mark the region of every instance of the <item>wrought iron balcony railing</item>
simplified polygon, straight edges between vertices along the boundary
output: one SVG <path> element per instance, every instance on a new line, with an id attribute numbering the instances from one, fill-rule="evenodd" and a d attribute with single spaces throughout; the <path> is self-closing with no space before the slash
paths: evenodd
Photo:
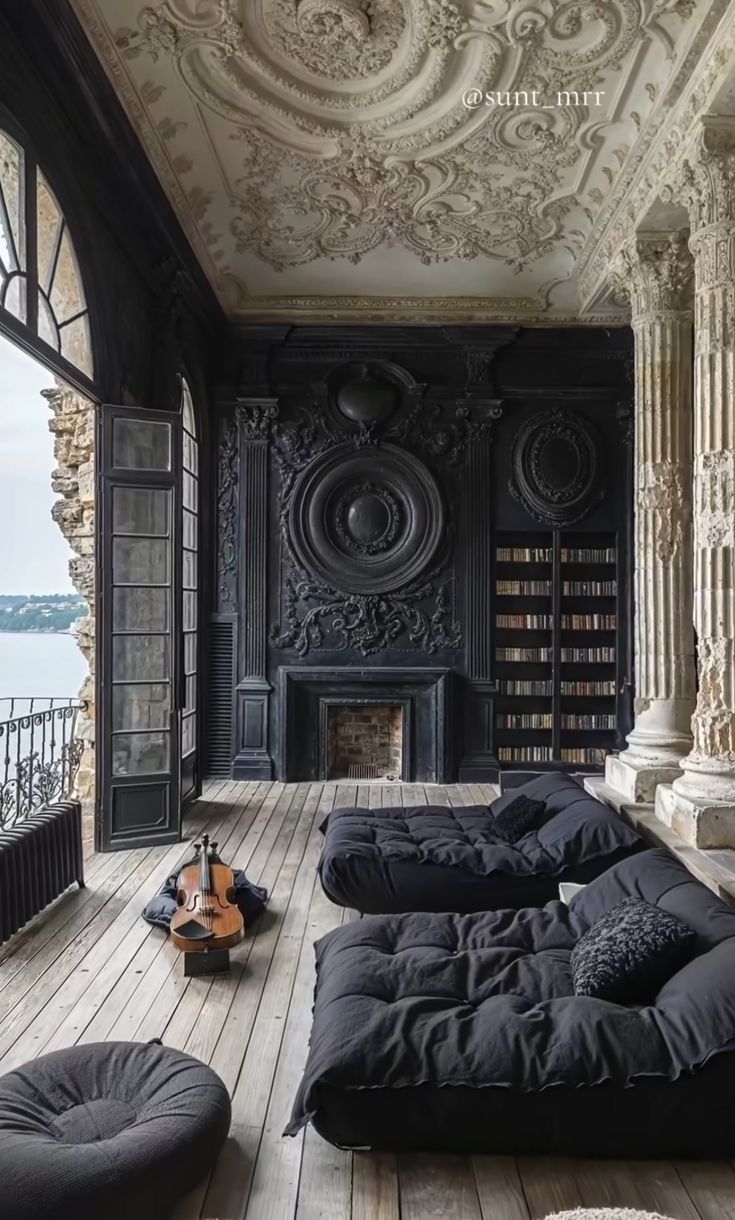
<path id="1" fill-rule="evenodd" d="M 75 699 L 28 698 L 15 697 L 0 699 L 0 829 L 7 829 L 37 810 L 71 795 L 82 752 L 82 743 L 76 736 L 77 716 L 87 705 Z"/>

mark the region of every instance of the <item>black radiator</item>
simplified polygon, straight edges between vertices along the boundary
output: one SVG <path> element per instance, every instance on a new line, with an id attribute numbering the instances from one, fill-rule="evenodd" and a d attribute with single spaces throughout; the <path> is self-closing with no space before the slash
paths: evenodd
<path id="1" fill-rule="evenodd" d="M 81 807 L 78 801 L 63 801 L 33 813 L 0 833 L 0 944 L 5 941 L 75 882 L 84 888 Z"/>

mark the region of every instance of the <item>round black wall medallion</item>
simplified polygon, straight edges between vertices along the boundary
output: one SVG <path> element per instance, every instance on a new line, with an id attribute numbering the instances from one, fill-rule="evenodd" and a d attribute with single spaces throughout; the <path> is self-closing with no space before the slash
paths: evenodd
<path id="1" fill-rule="evenodd" d="M 531 417 L 519 429 L 514 439 L 511 458 L 512 468 L 508 489 L 537 521 L 566 526 L 582 519 L 603 496 L 605 490 L 603 473 L 600 467 L 599 444 L 592 426 L 574 413 L 556 408 Z"/>
<path id="2" fill-rule="evenodd" d="M 289 537 L 299 565 L 333 588 L 352 593 L 386 593 L 407 586 L 422 573 L 435 557 L 445 529 L 445 515 L 440 491 L 431 473 L 415 456 L 389 443 L 357 449 L 348 441 L 322 453 L 300 474 L 292 493 L 288 517 Z"/>

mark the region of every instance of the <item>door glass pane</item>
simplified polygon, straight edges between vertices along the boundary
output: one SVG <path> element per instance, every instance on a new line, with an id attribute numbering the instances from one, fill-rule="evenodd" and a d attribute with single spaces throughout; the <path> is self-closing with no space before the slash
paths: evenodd
<path id="1" fill-rule="evenodd" d="M 167 588 L 136 588 L 115 588 L 113 595 L 113 631 L 169 631 L 169 608 L 170 596 Z"/>
<path id="2" fill-rule="evenodd" d="M 118 418 L 113 419 L 112 463 L 115 468 L 143 471 L 169 471 L 171 467 L 171 427 L 168 423 L 133 419 Z"/>
<path id="3" fill-rule="evenodd" d="M 196 710 L 196 676 L 190 676 L 186 678 L 186 698 L 185 709 L 187 712 Z"/>
<path id="4" fill-rule="evenodd" d="M 190 632 L 185 635 L 184 642 L 184 660 L 185 672 L 187 675 L 196 672 L 196 649 L 197 637 L 196 632 Z"/>
<path id="5" fill-rule="evenodd" d="M 128 775 L 154 774 L 169 771 L 170 761 L 169 734 L 163 732 L 146 733 L 115 734 L 112 739 L 113 774 L 117 776 Z"/>
<path id="6" fill-rule="evenodd" d="M 166 636 L 126 635 L 115 637 L 113 641 L 113 681 L 158 682 L 170 679 L 170 653 L 169 640 Z"/>
<path id="7" fill-rule="evenodd" d="M 129 538 L 124 537 L 113 540 L 113 580 L 118 584 L 124 583 L 135 584 L 167 584 L 170 579 L 170 544 L 167 540 Z"/>
<path id="8" fill-rule="evenodd" d="M 197 557 L 196 552 L 184 551 L 183 556 L 183 585 L 184 589 L 196 590 L 197 586 Z"/>
<path id="9" fill-rule="evenodd" d="M 185 548 L 192 550 L 197 550 L 197 517 L 191 512 L 184 510 L 183 515 L 183 544 Z"/>
<path id="10" fill-rule="evenodd" d="M 121 685 L 113 687 L 113 730 L 167 729 L 169 725 L 170 707 L 168 684 L 141 683 L 143 684 Z"/>
<path id="11" fill-rule="evenodd" d="M 195 747 L 195 716 L 185 716 L 182 722 L 182 756 L 190 753 Z"/>
<path id="12" fill-rule="evenodd" d="M 195 478 L 184 470 L 183 479 L 183 501 L 184 507 L 196 512 L 198 507 L 197 500 L 197 484 Z"/>
<path id="13" fill-rule="evenodd" d="M 196 618 L 196 605 L 197 597 L 195 592 L 185 591 L 183 594 L 183 629 L 187 631 L 195 629 L 197 625 Z"/>
<path id="14" fill-rule="evenodd" d="M 165 489 L 152 489 L 117 486 L 113 489 L 113 530 L 118 534 L 141 534 L 165 537 L 169 535 L 170 521 L 170 492 Z"/>

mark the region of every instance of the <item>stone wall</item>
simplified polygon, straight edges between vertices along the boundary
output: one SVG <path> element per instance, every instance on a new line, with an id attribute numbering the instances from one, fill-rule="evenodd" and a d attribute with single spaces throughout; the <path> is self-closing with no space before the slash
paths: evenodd
<path id="1" fill-rule="evenodd" d="M 52 511 L 52 515 L 75 554 L 70 563 L 70 575 L 75 588 L 90 606 L 89 615 L 74 624 L 77 642 L 89 666 L 89 673 L 78 695 L 88 706 L 77 719 L 77 736 L 84 746 L 77 776 L 75 793 L 82 802 L 85 838 L 90 843 L 94 836 L 96 770 L 95 765 L 95 616 L 96 579 L 95 566 L 95 518 L 96 496 L 95 461 L 95 409 L 93 404 L 79 393 L 60 384 L 55 388 L 43 392 L 53 415 L 48 425 L 54 436 L 54 452 L 57 465 L 52 475 L 52 487 L 59 497 Z"/>

